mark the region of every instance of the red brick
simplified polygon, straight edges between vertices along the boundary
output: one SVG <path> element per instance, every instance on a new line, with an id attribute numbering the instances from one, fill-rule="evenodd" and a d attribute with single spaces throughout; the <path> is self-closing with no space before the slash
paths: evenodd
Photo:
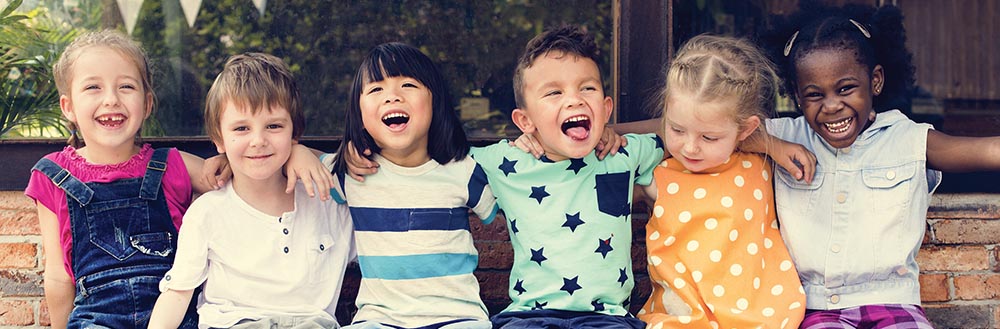
<path id="1" fill-rule="evenodd" d="M 29 210 L 34 211 L 35 207 L 35 203 L 34 200 L 24 195 L 23 191 L 0 191 L 0 209 L 13 210 Z"/>
<path id="2" fill-rule="evenodd" d="M 29 210 L 0 210 L 0 235 L 40 235 L 40 230 L 38 225 L 37 212 L 33 209 Z"/>
<path id="3" fill-rule="evenodd" d="M 929 218 L 941 218 L 952 219 L 963 218 L 986 219 L 1000 219 L 1000 194 L 935 194 L 931 199 L 927 216 Z"/>
<path id="4" fill-rule="evenodd" d="M 500 212 L 491 223 L 487 225 L 482 223 L 478 218 L 472 218 L 470 224 L 470 232 L 472 233 L 474 241 L 509 241 L 509 237 L 507 229 L 507 221 L 505 216 Z"/>
<path id="5" fill-rule="evenodd" d="M 478 267 L 481 269 L 497 269 L 510 270 L 513 262 L 513 251 L 510 242 L 500 242 L 480 241 L 474 243 L 479 253 L 479 263 Z"/>
<path id="6" fill-rule="evenodd" d="M 30 302 L 22 300 L 5 300 L 0 302 L 0 325 L 5 326 L 26 326 L 35 324 L 33 307 Z"/>
<path id="7" fill-rule="evenodd" d="M 923 245 L 929 244 L 930 243 L 934 241 L 932 237 L 933 231 L 933 226 L 929 224 L 925 226 L 925 233 L 923 237 L 922 244 Z"/>
<path id="8" fill-rule="evenodd" d="M 0 268 L 20 268 L 24 269 L 37 267 L 37 263 L 36 259 L 37 255 L 37 245 L 32 243 L 0 243 Z"/>
<path id="9" fill-rule="evenodd" d="M 8 270 L 0 270 L 0 291 L 3 297 L 40 297 L 44 295 L 42 284 L 42 276 L 40 271 Z"/>
<path id="10" fill-rule="evenodd" d="M 477 271 L 475 273 L 480 285 L 480 296 L 485 301 L 490 300 L 502 303 L 510 303 L 509 295 L 509 272 L 501 271 Z"/>
<path id="11" fill-rule="evenodd" d="M 982 246 L 926 246 L 921 248 L 916 258 L 921 270 L 929 272 L 934 271 L 954 271 L 959 272 L 963 271 L 986 270 L 990 269 L 990 260 L 992 256 L 988 250 Z"/>
<path id="12" fill-rule="evenodd" d="M 954 277 L 955 295 L 955 299 L 964 300 L 993 300 L 1000 299 L 1000 274 L 977 274 L 975 275 L 957 275 Z"/>
<path id="13" fill-rule="evenodd" d="M 49 317 L 49 311 L 46 300 L 43 298 L 40 302 L 39 311 L 39 326 L 51 326 L 51 321 Z"/>
<path id="14" fill-rule="evenodd" d="M 941 220 L 932 225 L 934 232 L 935 239 L 938 243 L 949 244 L 992 244 L 1000 242 L 1000 221 L 996 220 Z"/>
<path id="15" fill-rule="evenodd" d="M 939 302 L 948 301 L 950 297 L 948 278 L 947 274 L 924 274 L 919 276 L 921 301 L 924 302 Z"/>
<path id="16" fill-rule="evenodd" d="M 967 305 L 941 304 L 931 305 L 925 304 L 923 306 L 928 319 L 932 324 L 934 328 L 997 328 L 993 321 L 993 310 L 996 306 L 986 305 Z"/>

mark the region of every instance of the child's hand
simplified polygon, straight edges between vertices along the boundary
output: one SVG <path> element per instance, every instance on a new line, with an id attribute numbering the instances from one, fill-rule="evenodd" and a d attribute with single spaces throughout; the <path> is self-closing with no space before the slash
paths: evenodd
<path id="1" fill-rule="evenodd" d="M 232 172 L 225 154 L 219 154 L 205 160 L 202 169 L 202 175 L 200 179 L 204 182 L 206 186 L 210 186 L 216 189 L 221 188 L 232 176 Z"/>
<path id="2" fill-rule="evenodd" d="M 596 147 L 597 157 L 599 160 L 603 160 L 609 153 L 613 155 L 617 153 L 620 147 L 627 146 L 627 140 L 622 136 L 618 134 L 610 127 L 605 127 L 604 131 Z"/>
<path id="3" fill-rule="evenodd" d="M 347 147 L 347 154 L 345 160 L 349 176 L 360 182 L 364 182 L 364 176 L 375 174 L 378 170 L 378 164 L 367 157 L 371 157 L 371 150 L 369 149 L 364 150 L 364 156 L 360 155 L 357 150 L 350 141 Z"/>
<path id="4" fill-rule="evenodd" d="M 815 174 L 816 158 L 814 154 L 802 145 L 785 141 L 775 138 L 775 149 L 773 153 L 769 154 L 776 163 L 790 173 L 798 180 L 804 179 L 806 183 L 811 183 Z"/>
<path id="5" fill-rule="evenodd" d="M 315 197 L 318 188 L 321 200 L 330 200 L 330 190 L 333 186 L 333 176 L 312 152 L 310 149 L 300 144 L 295 144 L 289 158 L 285 166 L 288 182 L 286 188 L 286 193 L 290 193 L 294 190 L 297 179 L 301 179 L 307 193 L 311 197 Z"/>
<path id="6" fill-rule="evenodd" d="M 544 153 L 544 149 L 540 143 L 530 134 L 523 134 L 513 142 L 509 142 L 509 145 L 516 147 L 527 153 L 532 154 L 538 160 Z"/>

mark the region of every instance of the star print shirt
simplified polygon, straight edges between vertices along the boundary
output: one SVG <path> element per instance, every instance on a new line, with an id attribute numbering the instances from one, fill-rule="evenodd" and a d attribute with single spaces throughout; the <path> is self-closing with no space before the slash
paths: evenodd
<path id="1" fill-rule="evenodd" d="M 472 155 L 485 171 L 500 206 L 505 211 L 508 229 L 514 251 L 514 261 L 510 276 L 509 293 L 513 303 L 504 312 L 536 310 L 540 309 L 599 313 L 613 315 L 625 315 L 634 284 L 631 257 L 632 225 L 630 217 L 633 184 L 649 185 L 652 178 L 652 170 L 663 157 L 663 143 L 654 134 L 641 135 L 624 135 L 628 144 L 616 154 L 598 162 L 593 152 L 583 158 L 553 162 L 545 158 L 537 159 L 504 141 L 484 148 L 473 148 Z"/>
<path id="2" fill-rule="evenodd" d="M 690 173 L 675 159 L 665 160 L 653 171 L 658 193 L 652 216 L 646 227 L 649 271 L 653 292 L 638 316 L 652 327 L 681 328 L 797 328 L 802 319 L 805 306 L 805 296 L 789 254 L 779 232 L 775 214 L 770 165 L 758 154 L 734 153 L 726 163 L 701 173 Z"/>

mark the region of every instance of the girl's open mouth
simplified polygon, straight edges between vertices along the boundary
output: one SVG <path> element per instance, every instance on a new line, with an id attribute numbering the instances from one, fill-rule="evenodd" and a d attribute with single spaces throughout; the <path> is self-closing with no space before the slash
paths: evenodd
<path id="1" fill-rule="evenodd" d="M 391 112 L 384 115 L 381 119 L 383 123 L 392 130 L 401 130 L 405 127 L 409 120 L 409 115 L 405 113 L 401 112 Z"/>
<path id="2" fill-rule="evenodd" d="M 591 121 L 587 116 L 581 115 L 577 116 L 574 116 L 567 119 L 562 123 L 561 128 L 564 134 L 577 141 L 588 139 L 591 126 Z"/>
<path id="3" fill-rule="evenodd" d="M 99 116 L 95 120 L 102 126 L 109 128 L 116 128 L 121 126 L 125 121 L 127 117 L 121 114 L 107 114 Z"/>

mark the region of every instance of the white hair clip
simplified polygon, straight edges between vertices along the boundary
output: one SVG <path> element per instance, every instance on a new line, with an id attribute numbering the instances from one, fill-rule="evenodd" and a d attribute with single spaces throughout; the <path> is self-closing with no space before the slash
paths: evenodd
<path id="1" fill-rule="evenodd" d="M 872 37 L 871 36 L 867 29 L 864 28 L 863 25 L 856 21 L 852 19 L 849 19 L 849 21 L 855 25 L 861 32 L 865 37 L 870 39 Z"/>
<path id="2" fill-rule="evenodd" d="M 783 53 L 785 57 L 789 56 L 790 53 L 795 40 L 797 37 L 800 31 L 796 31 L 790 38 L 786 43 Z"/>

